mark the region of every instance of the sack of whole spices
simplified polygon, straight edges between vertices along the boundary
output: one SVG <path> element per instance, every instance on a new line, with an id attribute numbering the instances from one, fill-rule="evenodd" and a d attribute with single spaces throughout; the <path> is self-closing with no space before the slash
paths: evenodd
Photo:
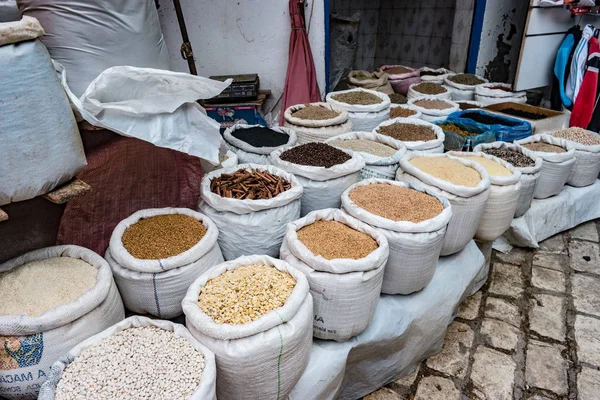
<path id="1" fill-rule="evenodd" d="M 444 80 L 444 84 L 451 89 L 452 100 L 458 101 L 459 100 L 475 100 L 475 86 L 488 82 L 488 80 L 482 77 L 477 76 L 473 74 L 456 74 L 447 76 Z"/>
<path id="2" fill-rule="evenodd" d="M 328 93 L 326 97 L 327 102 L 332 104 L 335 108 L 344 110 L 348 112 L 349 117 L 353 124 L 354 131 L 370 131 L 380 123 L 389 119 L 391 100 L 387 94 L 365 89 L 358 88 L 348 90 Z"/>
<path id="3" fill-rule="evenodd" d="M 399 118 L 410 118 L 419 119 L 421 116 L 421 112 L 417 110 L 413 107 L 407 104 L 391 104 L 390 109 L 390 119 Z"/>
<path id="4" fill-rule="evenodd" d="M 567 184 L 576 187 L 582 187 L 594 184 L 600 172 L 600 134 L 577 127 L 572 127 L 548 133 L 554 137 L 563 139 L 567 141 L 569 146 L 575 150 L 576 161 Z"/>
<path id="5" fill-rule="evenodd" d="M 283 127 L 273 127 L 271 128 L 260 125 L 237 124 L 225 130 L 223 137 L 229 148 L 237 155 L 239 163 L 269 164 L 269 154 L 278 148 L 282 147 L 295 145 L 297 140 L 296 134 L 292 129 Z"/>
<path id="6" fill-rule="evenodd" d="M 285 120 L 285 126 L 295 131 L 297 138 L 297 144 L 302 144 L 310 142 L 322 142 L 331 137 L 352 131 L 353 127 L 352 121 L 349 118 L 348 112 L 334 107 L 333 105 L 326 103 L 312 103 L 308 104 L 300 104 L 292 106 L 285 110 L 284 116 Z"/>
<path id="7" fill-rule="evenodd" d="M 421 82 L 410 86 L 407 97 L 409 101 L 414 98 L 426 96 L 427 97 L 442 99 L 451 99 L 451 91 L 446 87 L 441 84 L 432 82 Z"/>
<path id="8" fill-rule="evenodd" d="M 387 136 L 404 144 L 409 151 L 413 151 L 433 153 L 443 153 L 445 136 L 443 130 L 438 126 L 428 122 L 412 118 L 396 118 L 384 122 L 374 129 L 373 132 L 379 134 Z"/>

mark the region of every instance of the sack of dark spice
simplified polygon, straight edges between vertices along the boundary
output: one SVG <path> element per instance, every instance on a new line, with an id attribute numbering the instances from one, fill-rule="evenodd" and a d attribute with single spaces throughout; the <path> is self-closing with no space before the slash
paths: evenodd
<path id="1" fill-rule="evenodd" d="M 344 110 L 338 109 L 331 104 L 325 103 L 312 103 L 308 104 L 300 104 L 289 107 L 284 113 L 285 123 L 285 127 L 294 130 L 297 136 L 297 144 L 302 144 L 310 142 L 322 142 L 331 137 L 352 131 L 353 127 L 353 123 L 349 118 L 348 112 Z"/>
<path id="2" fill-rule="evenodd" d="M 443 153 L 444 133 L 440 127 L 428 122 L 412 118 L 396 118 L 384 122 L 374 129 L 372 132 L 388 136 L 404 144 L 409 151 L 414 151 L 432 153 Z"/>
<path id="3" fill-rule="evenodd" d="M 452 100 L 458 101 L 459 100 L 475 100 L 475 86 L 480 84 L 487 83 L 488 79 L 471 74 L 456 74 L 447 76 L 444 80 L 444 85 L 451 89 Z"/>
<path id="4" fill-rule="evenodd" d="M 278 126 L 270 128 L 258 125 L 237 124 L 225 130 L 223 137 L 227 144 L 230 150 L 237 154 L 239 164 L 241 163 L 269 164 L 269 154 L 273 151 L 280 147 L 291 146 L 295 145 L 297 140 L 296 135 L 293 129 Z"/>
<path id="5" fill-rule="evenodd" d="M 381 122 L 389 118 L 391 102 L 388 95 L 384 93 L 359 88 L 344 91 L 330 92 L 326 97 L 327 102 L 332 104 L 335 108 L 347 111 L 352 122 L 354 131 L 370 131 Z"/>
<path id="6" fill-rule="evenodd" d="M 451 99 L 451 93 L 449 89 L 445 87 L 440 84 L 431 82 L 421 82 L 410 86 L 407 97 L 409 101 L 414 98 L 426 96 L 434 98 L 443 99 Z"/>
<path id="7" fill-rule="evenodd" d="M 447 117 L 448 122 L 457 123 L 477 127 L 485 131 L 489 131 L 493 133 L 498 141 L 512 141 L 522 139 L 531 136 L 532 130 L 531 124 L 526 121 L 498 114 L 491 113 L 484 110 L 470 109 L 453 113 Z"/>
<path id="8" fill-rule="evenodd" d="M 475 101 L 482 103 L 484 105 L 488 105 L 506 102 L 512 102 L 524 104 L 527 100 L 527 96 L 525 91 L 515 92 L 512 91 L 512 86 L 504 83 L 486 83 L 475 86 Z"/>

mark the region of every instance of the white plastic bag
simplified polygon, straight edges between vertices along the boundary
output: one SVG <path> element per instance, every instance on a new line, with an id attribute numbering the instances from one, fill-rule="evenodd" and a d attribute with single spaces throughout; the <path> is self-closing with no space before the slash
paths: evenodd
<path id="1" fill-rule="evenodd" d="M 237 124 L 225 130 L 223 137 L 227 143 L 230 150 L 237 154 L 239 163 L 270 164 L 269 156 L 271 152 L 279 148 L 289 146 L 295 145 L 297 140 L 295 132 L 289 128 L 274 126 L 276 127 L 268 128 L 277 132 L 284 133 L 289 136 L 287 143 L 283 145 L 274 147 L 255 147 L 248 143 L 233 136 L 232 133 L 237 130 L 242 129 L 246 129 L 256 127 L 265 127 L 261 125 L 257 125 Z"/>
<path id="2" fill-rule="evenodd" d="M 434 69 L 427 67 L 420 68 L 421 73 L 420 77 L 422 82 L 430 82 L 434 83 L 443 84 L 446 77 L 455 73 L 447 69 L 443 68 Z M 442 74 L 436 75 L 431 75 L 423 74 L 423 72 L 436 72 Z"/>
<path id="3" fill-rule="evenodd" d="M 199 386 L 187 400 L 216 400 L 216 366 L 214 353 L 207 348 L 194 338 L 185 326 L 164 320 L 157 320 L 151 319 L 141 316 L 132 316 L 79 343 L 53 365 L 47 380 L 42 387 L 38 400 L 54 400 L 57 386 L 67 366 L 76 359 L 78 355 L 91 346 L 97 344 L 118 332 L 131 328 L 144 327 L 153 326 L 168 331 L 174 332 L 176 336 L 184 338 L 194 349 L 202 354 L 204 359 L 204 365 Z"/>
<path id="4" fill-rule="evenodd" d="M 65 70 L 58 66 L 62 74 L 62 83 L 74 107 L 86 121 L 93 125 L 105 128 L 125 136 L 134 137 L 151 143 L 202 158 L 214 165 L 219 165 L 220 125 L 206 114 L 205 110 L 195 101 L 216 96 L 232 82 L 229 78 L 225 83 L 189 74 L 156 69 L 121 66 L 109 68 L 92 81 L 82 96 L 78 98 L 72 93 L 67 83 L 67 75 Z"/>
<path id="5" fill-rule="evenodd" d="M 479 102 L 484 105 L 488 105 L 509 102 L 525 104 L 527 100 L 526 91 L 514 92 L 512 90 L 512 86 L 504 83 L 486 83 L 475 86 L 475 96 L 474 94 L 475 101 Z M 508 90 L 496 89 L 491 89 L 491 87 L 502 87 Z"/>
<path id="6" fill-rule="evenodd" d="M 549 135 L 535 135 L 527 138 L 515 141 L 514 143 L 524 147 L 525 144 L 536 142 L 542 142 L 559 146 L 569 150 L 563 153 L 555 153 L 535 151 L 528 150 L 543 160 L 539 178 L 534 193 L 534 199 L 543 199 L 554 196 L 560 193 L 571 175 L 572 169 L 576 161 L 574 148 L 570 148 L 566 140 L 553 137 Z"/>
<path id="7" fill-rule="evenodd" d="M 208 269 L 224 261 L 217 240 L 219 233 L 215 224 L 206 216 L 192 210 L 184 208 L 142 209 L 120 222 L 113 231 L 105 257 L 112 269 L 114 277 L 127 309 L 140 314 L 149 314 L 166 319 L 174 318 L 182 314 L 181 302 L 189 286 L 194 280 Z M 197 244 L 180 254 L 164 259 L 141 260 L 135 257 L 127 251 L 122 242 L 122 237 L 126 229 L 142 219 L 159 215 L 169 215 L 180 214 L 189 216 L 198 220 L 207 228 L 207 232 Z"/>
<path id="8" fill-rule="evenodd" d="M 347 111 L 355 131 L 371 131 L 378 125 L 389 118 L 391 101 L 388 95 L 384 93 L 360 88 L 328 93 L 325 100 L 336 108 Z M 365 92 L 377 96 L 382 100 L 381 103 L 369 105 L 354 105 L 338 101 L 333 98 L 337 95 L 350 92 Z"/>
<path id="9" fill-rule="evenodd" d="M 309 285 L 305 276 L 286 262 L 262 255 L 251 255 L 221 264 L 209 270 L 195 281 L 190 287 L 182 303 L 183 309 L 186 316 L 186 325 L 194 337 L 215 353 L 217 368 L 217 397 L 221 400 L 256 399 L 285 399 L 300 378 L 309 361 L 312 343 L 313 300 L 309 292 Z M 288 272 L 296 281 L 296 285 L 284 305 L 249 323 L 238 325 L 216 323 L 197 306 L 199 294 L 207 281 L 217 277 L 226 271 L 257 263 L 273 266 L 279 270 Z"/>
<path id="10" fill-rule="evenodd" d="M 395 118 L 382 123 L 372 131 L 379 134 L 379 127 L 391 125 L 396 123 L 411 124 L 430 127 L 436 136 L 436 138 L 428 141 L 401 141 L 394 139 L 403 144 L 404 144 L 409 152 L 443 153 L 444 149 L 444 145 L 445 135 L 442 129 L 438 126 L 431 123 L 413 118 Z"/>
<path id="11" fill-rule="evenodd" d="M 455 102 L 448 99 L 442 99 L 430 96 L 424 96 L 415 98 L 408 100 L 408 104 L 421 113 L 421 119 L 425 121 L 430 122 L 446 119 L 449 115 L 460 110 L 460 106 Z M 414 103 L 425 100 L 441 100 L 449 104 L 451 106 L 449 108 L 441 109 L 425 108 L 420 106 Z"/>
<path id="12" fill-rule="evenodd" d="M 342 206 L 347 213 L 382 232 L 388 240 L 389 248 L 389 256 L 385 271 L 382 293 L 389 294 L 409 294 L 422 289 L 430 282 L 434 274 L 442 248 L 447 227 L 452 215 L 452 208 L 448 200 L 431 191 L 409 183 L 374 179 L 370 179 L 359 182 L 347 189 L 342 196 Z M 440 214 L 433 218 L 417 223 L 406 221 L 395 221 L 379 216 L 359 207 L 350 199 L 349 195 L 355 188 L 372 184 L 387 184 L 417 190 L 435 197 L 443 204 L 444 208 Z"/>
<path id="13" fill-rule="evenodd" d="M 289 224 L 281 249 L 280 258 L 301 272 L 307 277 L 314 304 L 313 336 L 319 339 L 345 341 L 365 330 L 371 322 L 378 303 L 389 251 L 387 239 L 381 232 L 337 209 L 325 209 L 312 212 L 300 219 Z M 377 241 L 379 247 L 362 259 L 335 259 L 329 260 L 313 253 L 298 239 L 297 231 L 317 221 L 333 221 L 339 222 L 368 235 Z"/>
<path id="14" fill-rule="evenodd" d="M 201 183 L 201 195 L 198 206 L 199 211 L 208 216 L 217 226 L 219 233 L 218 242 L 225 260 L 231 260 L 243 255 L 264 254 L 275 257 L 279 255 L 279 251 L 286 229 L 286 224 L 300 217 L 301 199 L 303 195 L 303 188 L 296 176 L 270 165 L 244 164 L 233 167 L 220 169 L 205 175 Z M 223 174 L 231 174 L 239 169 L 256 169 L 269 172 L 288 180 L 291 184 L 291 188 L 275 197 L 267 200 L 241 200 L 222 197 L 210 191 L 210 180 Z"/>
<path id="15" fill-rule="evenodd" d="M 475 100 L 475 87 L 478 85 L 466 85 L 453 82 L 450 78 L 455 75 L 452 74 L 444 78 L 444 84 L 451 89 L 452 100 L 456 101 L 461 100 Z M 489 81 L 482 77 L 478 76 L 479 79 L 486 83 Z"/>
<path id="16" fill-rule="evenodd" d="M 365 166 L 365 162 L 361 156 L 346 149 L 340 149 L 353 157 L 342 164 L 335 165 L 329 168 L 296 164 L 280 159 L 281 154 L 289 148 L 275 150 L 271 155 L 271 161 L 274 166 L 294 175 L 304 189 L 301 204 L 301 212 L 300 216 L 304 216 L 313 211 L 326 208 L 339 208 L 341 201 L 340 196 L 348 187 L 360 180 L 360 170 Z"/>
<path id="17" fill-rule="evenodd" d="M 285 126 L 295 131 L 297 136 L 297 144 L 305 144 L 311 142 L 322 142 L 331 137 L 352 131 L 353 127 L 352 121 L 349 118 L 348 112 L 334 107 L 330 104 L 326 103 L 313 103 L 309 104 L 301 104 L 292 106 L 285 110 L 284 116 L 285 120 Z M 334 118 L 323 120 L 310 120 L 293 117 L 293 113 L 306 107 L 307 105 L 320 106 L 338 112 L 338 116 Z"/>
<path id="18" fill-rule="evenodd" d="M 445 256 L 453 254 L 463 249 L 475 235 L 482 217 L 485 206 L 490 194 L 490 180 L 486 170 L 478 164 L 472 161 L 449 155 L 422 153 L 413 153 L 409 152 L 400 160 L 400 167 L 397 172 L 396 180 L 414 184 L 425 189 L 429 189 L 434 193 L 447 198 L 452 206 L 452 216 L 448 224 L 443 246 L 440 255 Z M 456 185 L 424 172 L 410 163 L 411 159 L 417 157 L 448 157 L 476 170 L 481 176 L 480 182 L 474 187 Z"/>
<path id="19" fill-rule="evenodd" d="M 595 183 L 600 173 L 600 145 L 586 145 L 573 141 L 567 140 L 568 149 L 574 149 L 576 161 L 572 169 L 571 174 L 567 182 L 568 185 L 578 187 L 588 186 Z M 600 139 L 600 134 L 588 130 L 588 133 Z"/>
<path id="20" fill-rule="evenodd" d="M 30 262 L 56 257 L 70 257 L 83 260 L 98 269 L 96 285 L 73 302 L 56 307 L 37 317 L 0 315 L 0 394 L 7 399 L 35 399 L 42 384 L 46 379 L 52 365 L 78 343 L 100 332 L 124 318 L 124 307 L 107 262 L 101 257 L 90 250 L 74 245 L 65 245 L 45 248 L 31 252 L 0 265 L 0 272 L 8 271 Z"/>
<path id="21" fill-rule="evenodd" d="M 443 87 L 447 90 L 445 92 L 437 94 L 428 94 L 420 92 L 413 88 L 421 83 L 411 84 L 408 91 L 407 98 L 409 100 L 422 97 L 434 98 L 442 100 L 451 100 L 451 92 L 449 88 Z"/>

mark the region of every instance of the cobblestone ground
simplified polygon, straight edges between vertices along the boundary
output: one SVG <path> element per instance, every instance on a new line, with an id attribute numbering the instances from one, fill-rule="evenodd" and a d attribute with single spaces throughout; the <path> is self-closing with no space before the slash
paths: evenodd
<path id="1" fill-rule="evenodd" d="M 482 289 L 464 302 L 457 317 L 449 327 L 442 352 L 424 361 L 412 376 L 402 378 L 367 396 L 363 400 L 457 400 L 474 399 L 497 400 L 511 399 L 526 400 L 568 399 L 592 400 L 600 398 L 600 254 L 596 222 L 590 222 L 542 242 L 537 250 L 515 248 L 508 254 L 494 252 L 488 281 Z"/>

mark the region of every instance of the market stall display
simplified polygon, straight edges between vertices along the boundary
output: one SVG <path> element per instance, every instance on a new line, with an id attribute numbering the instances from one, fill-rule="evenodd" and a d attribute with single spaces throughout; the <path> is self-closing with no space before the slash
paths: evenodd
<path id="1" fill-rule="evenodd" d="M 406 96 L 410 85 L 420 82 L 420 71 L 409 67 L 398 65 L 385 65 L 380 67 L 380 71 L 389 74 L 389 80 L 395 93 Z"/>
<path id="2" fill-rule="evenodd" d="M 408 100 L 415 98 L 424 96 L 441 99 L 450 99 L 451 95 L 450 90 L 438 83 L 428 82 L 422 82 L 420 83 L 412 84 L 409 88 L 407 96 Z"/>
<path id="3" fill-rule="evenodd" d="M 440 84 L 440 85 L 444 83 L 444 79 L 454 73 L 448 69 L 442 68 L 433 69 L 428 67 L 421 67 L 420 70 L 420 77 L 422 82 L 430 82 Z"/>
<path id="4" fill-rule="evenodd" d="M 229 149 L 237 155 L 239 163 L 270 164 L 269 155 L 272 151 L 282 147 L 295 145 L 297 141 L 296 133 L 291 129 L 283 127 L 274 127 L 270 128 L 259 125 L 237 124 L 225 130 L 223 137 L 228 145 Z"/>
<path id="5" fill-rule="evenodd" d="M 423 96 L 409 99 L 408 104 L 421 113 L 421 117 L 424 121 L 431 122 L 446 118 L 451 114 L 459 110 L 458 104 L 448 99 L 442 99 L 430 96 Z"/>
<path id="6" fill-rule="evenodd" d="M 326 97 L 327 103 L 333 104 L 334 108 L 344 110 L 348 112 L 349 118 L 352 122 L 355 131 L 370 131 L 383 121 L 389 119 L 391 102 L 387 94 L 365 89 L 358 88 L 342 91 L 328 93 Z"/>
<path id="7" fill-rule="evenodd" d="M 413 118 L 418 119 L 421 117 L 421 113 L 411 106 L 407 104 L 391 104 L 390 109 L 390 119 L 399 118 Z"/>
<path id="8" fill-rule="evenodd" d="M 512 92 L 512 85 L 503 83 L 484 83 L 479 85 L 475 86 L 475 91 L 474 100 L 484 105 L 496 104 L 498 103 L 511 102 L 521 104 L 526 103 L 527 99 L 526 92 L 522 91 L 516 92 Z"/>
<path id="9" fill-rule="evenodd" d="M 487 83 L 488 79 L 471 74 L 453 74 L 455 75 L 450 75 L 444 78 L 444 85 L 448 87 L 451 91 L 452 100 L 456 101 L 463 100 L 475 100 L 475 87 L 480 84 Z"/>
<path id="10" fill-rule="evenodd" d="M 354 70 L 349 73 L 347 77 L 349 88 L 363 88 L 382 92 L 389 95 L 394 93 L 394 90 L 388 80 L 388 73 L 376 71 L 375 72 L 371 72 L 360 70 Z"/>
<path id="11" fill-rule="evenodd" d="M 460 111 L 453 113 L 448 117 L 447 122 L 456 122 L 470 126 L 474 126 L 493 133 L 498 141 L 504 141 L 508 142 L 525 138 L 531 136 L 532 126 L 528 122 L 518 119 L 488 112 L 484 110 L 470 109 L 464 111 Z"/>
<path id="12" fill-rule="evenodd" d="M 379 134 L 390 137 L 404 144 L 409 152 L 417 152 L 442 153 L 445 136 L 441 128 L 431 123 L 411 118 L 396 118 L 384 122 L 374 129 L 373 132 Z"/>
<path id="13" fill-rule="evenodd" d="M 310 142 L 322 142 L 331 137 L 352 131 L 353 127 L 353 123 L 350 119 L 347 111 L 335 108 L 333 105 L 326 103 L 311 103 L 292 106 L 285 110 L 285 126 L 296 132 L 297 138 L 297 144 L 304 144 Z"/>
<path id="14" fill-rule="evenodd" d="M 371 322 L 379 300 L 385 267 L 388 260 L 389 247 L 386 237 L 379 231 L 337 209 L 323 209 L 310 213 L 306 216 L 289 224 L 281 249 L 280 258 L 305 275 L 308 281 L 314 304 L 313 336 L 320 339 L 344 341 L 363 332 Z"/>
<path id="15" fill-rule="evenodd" d="M 600 173 L 600 134 L 577 127 L 573 127 L 555 131 L 550 133 L 554 137 L 560 138 L 566 140 L 570 148 L 574 149 L 576 161 L 572 169 L 571 174 L 567 182 L 568 185 L 579 187 L 587 186 L 595 183 Z"/>

